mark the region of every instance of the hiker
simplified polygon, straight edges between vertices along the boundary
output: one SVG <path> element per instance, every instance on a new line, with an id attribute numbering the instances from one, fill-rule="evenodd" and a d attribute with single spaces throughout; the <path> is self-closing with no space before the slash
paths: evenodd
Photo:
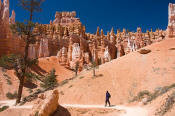
<path id="1" fill-rule="evenodd" d="M 106 96 L 105 107 L 106 107 L 108 102 L 110 108 L 110 105 L 111 107 L 110 102 L 109 100 L 111 96 L 109 92 L 107 90 L 106 92 Z"/>

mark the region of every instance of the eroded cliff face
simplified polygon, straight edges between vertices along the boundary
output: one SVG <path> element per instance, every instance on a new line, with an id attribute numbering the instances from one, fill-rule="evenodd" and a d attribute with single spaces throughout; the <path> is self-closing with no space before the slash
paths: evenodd
<path id="1" fill-rule="evenodd" d="M 168 37 L 175 37 L 175 4 L 170 3 L 168 9 L 168 21 L 167 34 Z"/>
<path id="2" fill-rule="evenodd" d="M 5 55 L 11 53 L 22 53 L 21 48 L 22 47 L 18 45 L 22 45 L 21 42 L 21 41 L 17 36 L 12 34 L 10 27 L 10 24 L 14 24 L 15 22 L 15 12 L 13 9 L 11 17 L 9 19 L 9 0 L 4 0 L 1 4 L 1 0 L 0 3 L 0 44 L 1 42 L 0 49 L 0 56 Z"/>
<path id="3" fill-rule="evenodd" d="M 151 44 L 155 42 L 163 40 L 166 34 L 166 32 L 162 30 L 156 30 L 156 32 L 148 31 L 145 33 L 142 32 L 141 28 L 138 27 L 136 32 L 129 32 L 124 29 L 121 33 L 118 29 L 116 35 L 112 27 L 110 34 L 108 31 L 107 35 L 104 35 L 103 29 L 97 28 L 96 34 L 86 33 L 86 27 L 81 23 L 79 18 L 76 18 L 76 11 L 71 12 L 56 12 L 54 22 L 50 21 L 50 24 L 40 24 L 34 29 L 34 33 L 38 33 L 42 32 L 42 35 L 38 36 L 37 39 L 40 40 L 40 47 L 36 43 L 34 52 L 31 54 L 38 54 L 33 56 L 40 57 L 44 57 L 53 56 L 57 55 L 59 63 L 63 65 L 68 68 L 74 69 L 76 62 L 79 62 L 79 66 L 80 70 L 84 69 L 91 65 L 91 61 L 94 60 L 97 64 L 101 64 L 105 63 L 129 53 Z M 42 40 L 46 42 L 41 45 Z M 42 55 L 46 53 L 48 55 Z"/>
<path id="4" fill-rule="evenodd" d="M 44 57 L 57 56 L 59 63 L 63 65 L 68 68 L 74 69 L 77 62 L 79 62 L 79 69 L 80 71 L 85 68 L 88 68 L 91 64 L 92 59 L 97 64 L 101 64 L 105 63 L 129 53 L 151 44 L 155 42 L 163 40 L 166 35 L 166 32 L 162 30 L 156 30 L 156 32 L 148 31 L 145 33 L 142 32 L 141 28 L 138 27 L 136 32 L 130 32 L 125 29 L 124 28 L 122 32 L 118 29 L 116 34 L 113 28 L 105 36 L 103 29 L 97 28 L 96 34 L 86 33 L 86 29 L 84 25 L 80 21 L 80 19 L 76 17 L 76 11 L 70 12 L 56 12 L 54 21 L 50 21 L 50 24 L 38 24 L 32 32 L 40 35 L 35 38 L 39 41 L 29 46 L 29 58 L 40 58 Z M 0 3 L 0 44 L 1 42 L 0 51 L 1 56 L 5 54 L 13 53 L 24 54 L 24 48 L 25 44 L 20 37 L 13 35 L 10 29 L 9 25 L 15 23 L 15 13 L 13 10 L 10 19 L 9 16 L 9 0 L 5 0 L 2 4 Z M 172 25 L 173 21 L 173 18 L 170 18 L 169 25 Z M 170 12 L 174 7 L 170 3 Z M 171 12 L 168 14 L 172 14 Z"/>

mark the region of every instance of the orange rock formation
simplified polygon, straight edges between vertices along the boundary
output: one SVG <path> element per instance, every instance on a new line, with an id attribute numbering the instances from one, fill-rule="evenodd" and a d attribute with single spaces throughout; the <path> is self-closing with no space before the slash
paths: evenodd
<path id="1" fill-rule="evenodd" d="M 29 58 L 39 58 L 44 57 L 57 56 L 59 63 L 63 65 L 68 68 L 74 69 L 76 62 L 79 62 L 79 70 L 85 69 L 83 68 L 90 66 L 92 59 L 98 64 L 102 64 L 110 61 L 117 58 L 148 45 L 161 40 L 165 38 L 166 32 L 162 30 L 156 30 L 156 32 L 148 31 L 145 33 L 142 32 L 141 28 L 137 28 L 137 33 L 127 31 L 124 28 L 122 33 L 118 29 L 116 35 L 112 27 L 111 32 L 105 35 L 102 29 L 100 33 L 100 30 L 98 26 L 96 34 L 86 33 L 86 27 L 81 23 L 79 18 L 76 18 L 76 11 L 70 12 L 56 12 L 54 22 L 50 21 L 50 24 L 38 24 L 32 33 L 40 33 L 36 38 L 39 42 L 30 45 L 29 50 Z M 0 18 L 0 22 L 1 26 L 0 31 L 2 32 L 0 35 L 0 43 L 2 43 L 2 46 L 0 46 L 0 55 L 11 53 L 15 53 L 24 54 L 24 42 L 20 38 L 13 35 L 9 27 L 9 23 L 14 25 L 15 19 L 15 12 L 13 11 L 10 20 L 9 17 L 9 0 L 4 0 L 4 2 L 1 6 Z M 172 5 L 170 3 L 170 12 Z"/>

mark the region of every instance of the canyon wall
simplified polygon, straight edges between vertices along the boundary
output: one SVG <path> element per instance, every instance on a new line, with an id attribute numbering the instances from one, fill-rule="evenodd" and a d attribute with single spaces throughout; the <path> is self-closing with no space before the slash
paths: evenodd
<path id="1" fill-rule="evenodd" d="M 175 37 L 175 4 L 170 3 L 168 9 L 168 21 L 167 34 L 168 37 Z"/>
<path id="2" fill-rule="evenodd" d="M 77 61 L 79 64 L 79 70 L 85 69 L 90 67 L 92 61 L 96 63 L 97 65 L 105 63 L 134 51 L 158 41 L 161 41 L 166 35 L 166 31 L 160 30 L 157 29 L 154 33 L 152 30 L 143 33 L 141 28 L 137 28 L 136 32 L 130 32 L 124 28 L 123 31 L 117 30 L 116 34 L 113 28 L 105 36 L 103 29 L 97 28 L 96 34 L 86 33 L 86 27 L 81 23 L 79 18 L 76 17 L 76 11 L 70 12 L 56 12 L 55 19 L 48 24 L 39 24 L 34 28 L 33 33 L 39 35 L 35 38 L 38 40 L 35 44 L 31 44 L 29 47 L 29 58 L 37 58 L 54 56 L 58 56 L 58 62 L 68 68 L 73 69 L 75 68 Z M 15 13 L 13 10 L 10 19 L 9 16 L 9 0 L 4 0 L 3 4 L 0 1 L 0 44 L 1 42 L 0 49 L 0 56 L 7 54 L 12 53 L 24 54 L 24 47 L 25 45 L 21 38 L 16 36 L 12 33 L 10 29 L 10 25 L 15 23 Z M 169 6 L 169 26 L 171 27 L 174 23 L 173 15 L 174 9 L 173 11 L 174 7 L 171 3 Z M 170 30 L 169 34 L 170 33 L 174 34 Z"/>
<path id="3" fill-rule="evenodd" d="M 8 17 L 10 16 L 9 13 L 9 0 L 4 0 L 1 4 L 1 0 L 0 1 L 0 56 L 12 53 L 16 53 L 21 54 L 23 53 L 24 42 L 22 42 L 22 40 L 16 35 L 13 34 L 10 28 L 10 25 L 15 23 L 15 17 L 16 15 L 14 10 L 13 9 L 12 14 L 10 18 Z"/>

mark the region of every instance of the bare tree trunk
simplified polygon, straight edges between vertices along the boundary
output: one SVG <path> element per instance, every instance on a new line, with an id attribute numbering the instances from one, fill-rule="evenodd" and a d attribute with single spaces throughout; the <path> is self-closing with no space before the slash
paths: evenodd
<path id="1" fill-rule="evenodd" d="M 25 48 L 24 61 L 24 69 L 22 70 L 23 74 L 19 80 L 20 80 L 19 86 L 18 89 L 18 94 L 17 92 L 18 96 L 17 94 L 16 104 L 20 103 L 23 89 L 24 83 L 25 74 L 24 76 L 25 72 L 26 74 L 26 68 L 28 67 L 26 67 L 28 55 L 28 52 L 29 44 L 27 40 Z M 31 35 L 28 35 L 28 39 L 30 36 Z"/>
<path id="2" fill-rule="evenodd" d="M 75 76 L 77 76 L 77 70 L 75 73 Z"/>
<path id="3" fill-rule="evenodd" d="M 96 76 L 95 73 L 95 66 L 93 69 L 93 76 L 95 77 Z"/>
<path id="4" fill-rule="evenodd" d="M 24 77 L 25 76 L 21 77 L 20 82 L 18 89 L 18 93 L 16 101 L 16 104 L 20 103 L 21 98 L 22 94 L 22 92 L 24 84 Z"/>

